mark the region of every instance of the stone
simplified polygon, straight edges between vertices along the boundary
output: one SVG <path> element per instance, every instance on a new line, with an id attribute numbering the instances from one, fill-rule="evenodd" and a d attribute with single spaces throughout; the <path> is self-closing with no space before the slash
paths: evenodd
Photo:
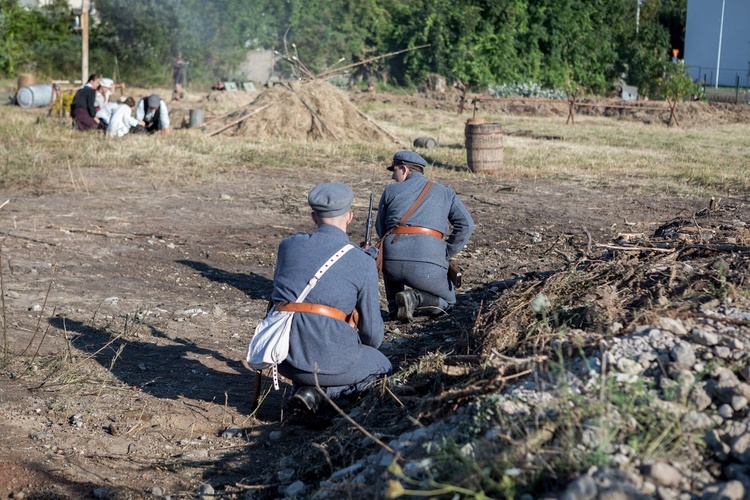
<path id="1" fill-rule="evenodd" d="M 295 470 L 291 468 L 282 469 L 277 472 L 277 477 L 280 483 L 287 483 L 292 480 L 295 475 Z"/>
<path id="2" fill-rule="evenodd" d="M 704 413 L 696 411 L 690 411 L 684 416 L 682 421 L 683 427 L 686 431 L 697 431 L 704 430 L 712 426 L 713 422 L 709 416 Z"/>
<path id="3" fill-rule="evenodd" d="M 40 440 L 54 438 L 54 434 L 50 431 L 43 431 L 41 432 L 32 434 L 29 436 L 31 439 Z"/>
<path id="4" fill-rule="evenodd" d="M 745 493 L 745 488 L 741 482 L 736 480 L 733 480 L 726 483 L 717 483 L 707 486 L 703 491 L 702 500 L 711 500 L 715 499 L 728 500 L 743 500 Z"/>
<path id="5" fill-rule="evenodd" d="M 569 484 L 562 495 L 560 496 L 560 500 L 592 500 L 597 497 L 598 492 L 598 488 L 593 478 L 588 475 L 584 475 Z"/>
<path id="6" fill-rule="evenodd" d="M 691 369 L 696 362 L 696 355 L 691 345 L 686 342 L 677 342 L 670 352 L 670 356 L 673 361 L 673 364 L 682 369 Z"/>
<path id="7" fill-rule="evenodd" d="M 159 497 L 164 495 L 164 489 L 158 486 L 156 486 L 151 489 L 151 494 L 155 496 Z"/>
<path id="8" fill-rule="evenodd" d="M 342 478 L 353 475 L 365 466 L 362 462 L 357 462 L 352 465 L 343 469 L 336 471 L 330 476 L 329 481 L 335 481 Z"/>
<path id="9" fill-rule="evenodd" d="M 300 494 L 304 492 L 306 488 L 305 484 L 301 481 L 296 481 L 291 484 L 284 490 L 284 494 L 286 498 L 293 498 Z"/>
<path id="10" fill-rule="evenodd" d="M 280 431 L 271 431 L 269 434 L 269 440 L 272 441 L 277 441 L 281 439 L 283 435 L 284 434 Z"/>
<path id="11" fill-rule="evenodd" d="M 720 340 L 718 335 L 714 333 L 704 330 L 697 328 L 693 328 L 690 333 L 688 337 L 693 342 L 706 346 L 714 346 L 718 344 Z"/>
<path id="12" fill-rule="evenodd" d="M 730 347 L 722 346 L 717 346 L 715 347 L 714 348 L 714 354 L 718 357 L 724 359 L 730 359 L 732 356 L 732 351 L 728 348 Z"/>
<path id="13" fill-rule="evenodd" d="M 722 404 L 718 409 L 717 413 L 723 418 L 726 419 L 731 419 L 733 416 L 734 411 L 731 405 L 727 404 Z"/>
<path id="14" fill-rule="evenodd" d="M 210 498 L 215 496 L 215 491 L 213 487 L 208 483 L 206 483 L 201 486 L 199 493 L 199 497 L 202 498 Z"/>
<path id="15" fill-rule="evenodd" d="M 241 427 L 231 426 L 233 427 L 229 427 L 222 432 L 221 437 L 224 438 L 232 438 L 241 437 L 243 434 L 243 430 Z"/>
<path id="16" fill-rule="evenodd" d="M 731 400 L 731 404 L 732 408 L 736 411 L 740 411 L 747 406 L 749 401 L 746 397 L 739 395 L 734 395 Z"/>
<path id="17" fill-rule="evenodd" d="M 631 359 L 622 357 L 617 362 L 617 370 L 623 373 L 631 375 L 636 375 L 640 374 L 643 370 L 642 366 L 637 362 Z"/>
<path id="18" fill-rule="evenodd" d="M 705 382 L 698 382 L 693 388 L 689 395 L 689 400 L 698 411 L 702 411 L 709 407 L 713 401 L 705 389 Z"/>
<path id="19" fill-rule="evenodd" d="M 679 471 L 669 464 L 665 462 L 655 462 L 655 463 L 645 466 L 643 472 L 646 476 L 653 480 L 655 484 L 668 487 L 678 487 L 682 479 L 682 476 Z"/>
<path id="20" fill-rule="evenodd" d="M 687 330 L 680 319 L 674 319 L 665 317 L 661 317 L 658 319 L 659 329 L 671 332 L 677 335 L 687 335 Z"/>

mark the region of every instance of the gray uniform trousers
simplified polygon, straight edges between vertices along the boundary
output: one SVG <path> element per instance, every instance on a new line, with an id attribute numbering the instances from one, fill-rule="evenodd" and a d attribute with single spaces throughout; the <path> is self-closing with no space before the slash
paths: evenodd
<path id="1" fill-rule="evenodd" d="M 291 328 L 289 356 L 279 367 L 279 372 L 297 385 L 314 385 L 316 370 L 318 381 L 331 397 L 363 390 L 373 380 L 391 372 L 391 363 L 377 348 L 382 344 L 384 327 L 379 307 L 377 272 L 374 259 L 359 248 L 353 248 L 326 271 L 304 302 L 320 304 L 336 308 L 349 314 L 356 306 L 360 313 L 359 330 L 354 329 L 343 321 L 312 313 L 295 313 Z M 313 234 L 299 233 L 284 239 L 279 246 L 272 298 L 274 302 L 294 301 L 320 266 L 349 241 L 345 233 L 332 225 L 322 225 Z"/>
<path id="2" fill-rule="evenodd" d="M 449 311 L 456 303 L 455 290 L 447 275 L 448 261 L 464 247 L 474 228 L 474 223 L 468 211 L 452 189 L 434 182 L 431 190 L 405 224 L 433 229 L 449 237 L 445 240 L 422 234 L 387 235 L 383 248 L 383 273 L 389 312 L 396 313 L 395 295 L 404 289 L 404 285 L 439 297 L 441 309 Z M 396 182 L 386 187 L 381 197 L 375 225 L 378 234 L 381 238 L 390 228 L 394 227 L 415 201 L 428 181 L 421 172 L 411 172 L 403 182 Z"/>

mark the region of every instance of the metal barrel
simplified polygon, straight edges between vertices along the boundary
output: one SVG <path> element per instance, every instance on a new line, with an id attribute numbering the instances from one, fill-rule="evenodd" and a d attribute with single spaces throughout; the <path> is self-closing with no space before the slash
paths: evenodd
<path id="1" fill-rule="evenodd" d="M 205 120 L 205 111 L 202 109 L 191 109 L 189 113 L 189 128 L 197 127 L 203 124 Z"/>
<path id="2" fill-rule="evenodd" d="M 430 150 L 435 148 L 437 146 L 437 142 L 435 139 L 428 137 L 419 137 L 414 140 L 413 145 L 416 148 L 425 148 Z"/>
<path id="3" fill-rule="evenodd" d="M 504 155 L 501 131 L 501 127 L 499 123 L 467 123 L 465 129 L 465 144 L 467 151 L 467 160 L 469 169 L 473 172 L 477 173 L 496 174 L 500 172 L 503 167 L 504 161 Z"/>
<path id="4" fill-rule="evenodd" d="M 33 85 L 20 88 L 16 95 L 16 101 L 19 106 L 23 108 L 42 107 L 50 105 L 51 101 L 52 101 L 53 91 L 52 85 Z"/>

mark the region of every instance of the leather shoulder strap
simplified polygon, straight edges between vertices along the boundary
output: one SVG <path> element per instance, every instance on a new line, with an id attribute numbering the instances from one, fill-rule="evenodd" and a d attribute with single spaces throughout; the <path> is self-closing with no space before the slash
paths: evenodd
<path id="1" fill-rule="evenodd" d="M 417 198 L 397 224 L 397 226 L 403 225 L 410 217 L 413 213 L 421 204 L 428 193 L 432 187 L 433 182 L 429 180 Z"/>

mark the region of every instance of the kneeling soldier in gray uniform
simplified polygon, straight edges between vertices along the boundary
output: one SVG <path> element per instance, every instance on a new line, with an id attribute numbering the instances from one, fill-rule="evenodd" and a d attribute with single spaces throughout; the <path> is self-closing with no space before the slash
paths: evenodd
<path id="1" fill-rule="evenodd" d="M 428 163 L 418 154 L 411 151 L 400 151 L 394 155 L 392 164 L 387 169 L 393 172 L 392 179 L 397 182 L 386 187 L 380 200 L 375 228 L 383 243 L 381 247 L 383 262 L 382 268 L 390 318 L 396 317 L 403 322 L 412 322 L 415 309 L 434 314 L 451 311 L 456 301 L 454 286 L 448 278 L 449 260 L 462 250 L 474 229 L 474 223 L 468 211 L 452 189 L 446 186 L 429 181 L 422 172 Z M 412 288 L 405 291 L 404 284 Z"/>
<path id="2" fill-rule="evenodd" d="M 280 243 L 274 277 L 274 289 L 272 297 L 278 311 L 303 306 L 293 317 L 288 357 L 279 366 L 279 372 L 292 381 L 297 389 L 290 402 L 290 408 L 312 414 L 317 411 L 323 397 L 314 389 L 316 369 L 318 382 L 330 398 L 353 394 L 365 390 L 372 381 L 390 373 L 392 369 L 391 363 L 378 349 L 384 338 L 384 327 L 379 307 L 377 270 L 374 258 L 360 248 L 354 248 L 347 252 L 325 272 L 303 302 L 295 306 L 293 303 L 319 268 L 332 256 L 349 243 L 346 230 L 354 215 L 350 208 L 354 193 L 348 185 L 339 183 L 319 184 L 309 192 L 308 201 L 312 209 L 312 220 L 318 227 L 312 234 L 298 233 L 286 238 Z M 356 309 L 358 315 L 357 328 L 350 326 L 347 317 Z"/>

